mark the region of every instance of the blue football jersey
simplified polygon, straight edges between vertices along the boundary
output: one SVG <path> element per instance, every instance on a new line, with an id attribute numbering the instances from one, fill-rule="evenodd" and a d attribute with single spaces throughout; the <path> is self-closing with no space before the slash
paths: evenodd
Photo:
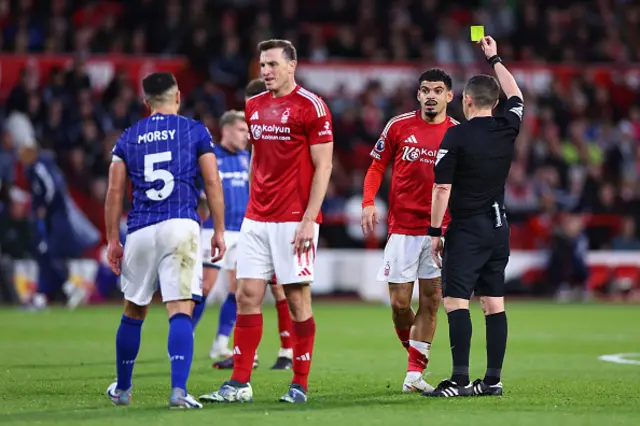
<path id="1" fill-rule="evenodd" d="M 215 145 L 214 150 L 216 157 L 224 194 L 225 208 L 225 226 L 227 231 L 239 231 L 243 221 L 249 199 L 249 187 L 248 176 L 250 156 L 249 152 L 244 150 L 236 152 L 232 152 L 219 145 Z M 210 216 L 201 226 L 209 229 L 213 228 L 213 221 Z"/>
<path id="2" fill-rule="evenodd" d="M 113 155 L 125 162 L 132 185 L 133 193 L 133 206 L 129 213 L 127 225 L 129 234 L 137 230 L 169 219 L 186 218 L 199 222 L 197 207 L 199 194 L 196 181 L 199 169 L 198 161 L 200 156 L 206 153 L 213 153 L 213 142 L 210 133 L 202 123 L 182 116 L 155 114 L 146 118 L 124 131 L 113 149 Z"/>

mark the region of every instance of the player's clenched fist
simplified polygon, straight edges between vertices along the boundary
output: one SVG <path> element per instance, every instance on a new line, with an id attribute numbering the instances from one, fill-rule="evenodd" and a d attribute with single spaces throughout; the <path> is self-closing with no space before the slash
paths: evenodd
<path id="1" fill-rule="evenodd" d="M 378 223 L 378 219 L 379 219 L 377 210 L 375 206 L 368 206 L 363 209 L 362 213 L 361 224 L 363 232 L 366 236 L 369 233 L 374 231 L 375 227 Z"/>
<path id="2" fill-rule="evenodd" d="M 480 44 L 483 51 L 487 58 L 490 58 L 496 55 L 497 55 L 497 44 L 495 40 L 490 36 L 486 36 L 481 39 L 478 43 Z"/>
<path id="3" fill-rule="evenodd" d="M 211 240 L 211 254 L 212 256 L 211 263 L 215 263 L 222 259 L 226 251 L 226 246 L 224 238 L 224 233 L 215 232 Z"/>

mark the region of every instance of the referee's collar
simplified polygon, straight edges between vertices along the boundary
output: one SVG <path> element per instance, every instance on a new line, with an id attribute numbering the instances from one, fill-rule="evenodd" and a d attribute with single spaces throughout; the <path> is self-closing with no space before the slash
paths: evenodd
<path id="1" fill-rule="evenodd" d="M 480 116 L 475 116 L 468 120 L 469 121 L 476 119 L 487 118 L 493 118 L 493 115 L 484 115 Z"/>

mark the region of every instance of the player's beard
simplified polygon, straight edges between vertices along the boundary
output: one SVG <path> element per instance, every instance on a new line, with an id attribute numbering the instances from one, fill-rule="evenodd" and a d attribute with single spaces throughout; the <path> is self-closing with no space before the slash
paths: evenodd
<path id="1" fill-rule="evenodd" d="M 432 120 L 433 119 L 438 115 L 438 112 L 434 110 L 426 110 L 425 112 L 425 116 L 430 119 Z"/>
<path id="2" fill-rule="evenodd" d="M 437 109 L 437 104 L 435 105 L 425 105 L 423 109 L 425 117 L 429 119 L 429 120 L 433 120 L 440 113 Z M 431 109 L 426 109 L 430 107 Z"/>

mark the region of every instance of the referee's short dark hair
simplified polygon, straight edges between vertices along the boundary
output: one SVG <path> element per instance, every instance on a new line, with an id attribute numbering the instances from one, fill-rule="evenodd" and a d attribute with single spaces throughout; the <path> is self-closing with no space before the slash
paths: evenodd
<path id="1" fill-rule="evenodd" d="M 177 82 L 173 74 L 166 72 L 157 72 L 151 74 L 143 79 L 142 84 L 144 95 L 147 102 L 154 103 L 161 102 L 168 95 L 178 90 Z"/>
<path id="2" fill-rule="evenodd" d="M 264 80 L 257 78 L 250 81 L 247 85 L 245 89 L 245 97 L 248 98 L 255 96 L 268 90 L 267 89 Z"/>
<path id="3" fill-rule="evenodd" d="M 263 41 L 258 44 L 258 50 L 261 52 L 277 48 L 281 48 L 283 51 L 283 57 L 289 61 L 297 61 L 298 58 L 296 49 L 290 41 L 281 39 L 271 39 Z"/>
<path id="4" fill-rule="evenodd" d="M 497 80 L 493 76 L 482 74 L 471 77 L 468 81 L 464 89 L 464 94 L 470 97 L 476 107 L 483 108 L 491 108 L 495 106 L 499 98 L 500 92 L 500 86 Z"/>
<path id="5" fill-rule="evenodd" d="M 450 91 L 452 88 L 452 80 L 451 76 L 441 69 L 437 68 L 432 68 L 423 72 L 420 76 L 418 80 L 420 86 L 424 81 L 431 82 L 443 82 L 447 90 Z"/>

